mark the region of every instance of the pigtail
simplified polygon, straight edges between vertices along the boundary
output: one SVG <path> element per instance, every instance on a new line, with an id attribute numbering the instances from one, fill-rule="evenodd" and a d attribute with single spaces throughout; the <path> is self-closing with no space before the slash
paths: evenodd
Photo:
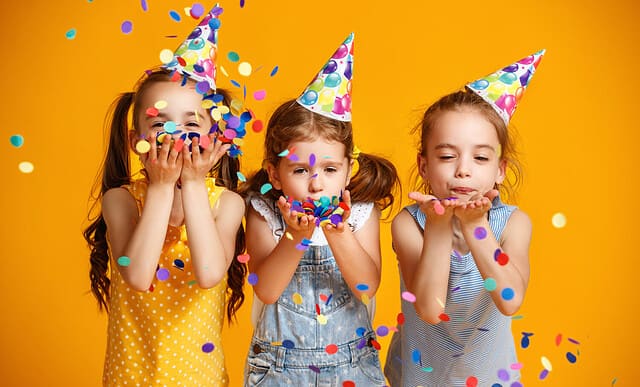
<path id="1" fill-rule="evenodd" d="M 127 116 L 134 98 L 134 93 L 129 92 L 121 95 L 111 106 L 107 117 L 111 116 L 109 127 L 109 142 L 106 156 L 101 168 L 101 172 L 92 189 L 93 202 L 89 215 L 97 209 L 103 196 L 109 189 L 119 187 L 130 183 L 130 164 L 128 138 L 128 129 Z M 90 268 L 89 275 L 91 283 L 91 291 L 97 300 L 100 310 L 109 311 L 110 289 L 110 280 L 107 274 L 110 255 L 106 235 L 108 226 L 100 212 L 88 227 L 84 230 L 83 235 L 90 248 Z M 98 193 L 98 183 L 101 187 Z"/>
<path id="2" fill-rule="evenodd" d="M 360 153 L 357 159 L 359 166 L 358 171 L 351 179 L 347 188 L 350 192 L 352 202 L 374 202 L 379 209 L 383 210 L 393 205 L 394 201 L 394 194 L 396 194 L 401 190 L 398 175 L 395 166 L 389 161 L 381 157 L 370 154 Z"/>

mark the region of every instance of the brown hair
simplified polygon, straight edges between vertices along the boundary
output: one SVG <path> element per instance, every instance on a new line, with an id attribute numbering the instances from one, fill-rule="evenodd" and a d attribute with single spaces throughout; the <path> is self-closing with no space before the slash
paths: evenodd
<path id="1" fill-rule="evenodd" d="M 289 144 L 296 140 L 312 140 L 319 137 L 332 141 L 340 142 L 345 145 L 345 155 L 349 161 L 353 158 L 353 132 L 351 122 L 339 121 L 313 112 L 300 105 L 294 100 L 289 100 L 278 107 L 269 120 L 266 131 L 264 147 L 264 162 L 277 166 L 281 158 L 278 154 L 288 148 Z M 349 184 L 346 188 L 350 191 L 352 202 L 374 202 L 379 209 L 383 210 L 393 205 L 394 201 L 394 192 L 399 189 L 399 181 L 395 167 L 391 162 L 381 157 L 361 152 L 357 158 L 359 165 L 358 171 L 351 179 Z M 270 180 L 266 171 L 263 167 L 246 181 L 240 191 L 246 196 L 260 191 L 260 187 Z M 283 193 L 273 188 L 265 196 L 275 201 Z"/>
<path id="2" fill-rule="evenodd" d="M 92 204 L 89 214 L 90 225 L 84 230 L 83 235 L 90 248 L 90 271 L 91 291 L 96 298 L 100 309 L 109 310 L 110 292 L 110 280 L 107 275 L 110 253 L 106 236 L 107 226 L 101 213 L 95 214 L 99 207 L 103 195 L 110 189 L 120 187 L 131 183 L 131 172 L 129 138 L 129 131 L 137 127 L 137 118 L 142 107 L 137 102 L 143 95 L 148 86 L 155 83 L 172 81 L 167 71 L 161 69 L 152 71 L 139 80 L 133 92 L 122 93 L 113 103 L 107 114 L 106 125 L 109 141 L 106 155 L 92 189 Z M 236 312 L 244 301 L 243 285 L 247 267 L 234 258 L 227 272 L 228 297 L 226 309 L 229 323 L 234 317 Z M 216 185 L 223 186 L 232 191 L 237 191 L 238 185 L 237 173 L 240 169 L 239 160 L 225 154 L 212 169 L 209 174 L 216 178 Z M 235 255 L 241 254 L 245 249 L 244 227 L 240 226 L 236 236 Z M 218 88 L 216 92 L 224 97 L 225 104 L 229 105 L 230 98 L 228 92 Z M 128 124 L 128 113 L 133 105 L 133 128 Z"/>
<path id="3" fill-rule="evenodd" d="M 459 111 L 465 108 L 471 108 L 481 113 L 495 128 L 501 149 L 500 160 L 505 161 L 507 173 L 504 181 L 499 187 L 500 193 L 509 198 L 514 198 L 516 189 L 520 185 L 522 178 L 522 170 L 516 153 L 514 137 L 510 135 L 508 127 L 498 113 L 487 102 L 474 92 L 466 88 L 444 96 L 434 103 L 426 110 L 422 119 L 418 125 L 410 133 L 420 135 L 418 148 L 419 154 L 425 156 L 427 139 L 432 129 L 442 113 L 449 111 Z M 416 188 L 425 192 L 429 191 L 428 181 L 421 180 L 414 169 L 413 175 Z"/>

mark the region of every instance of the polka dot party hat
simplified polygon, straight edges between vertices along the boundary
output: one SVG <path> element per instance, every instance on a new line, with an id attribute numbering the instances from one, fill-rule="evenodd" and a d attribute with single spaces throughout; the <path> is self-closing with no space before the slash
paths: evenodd
<path id="1" fill-rule="evenodd" d="M 341 121 L 347 122 L 351 122 L 351 93 L 353 73 L 353 45 L 354 35 L 352 32 L 338 48 L 297 100 L 298 103 L 307 109 L 319 114 Z"/>
<path id="2" fill-rule="evenodd" d="M 172 60 L 168 63 L 165 63 L 164 67 L 170 70 L 174 70 L 193 79 L 197 82 L 196 89 L 199 93 L 204 94 L 211 90 L 216 90 L 216 73 L 217 43 L 217 36 L 220 25 L 219 16 L 224 10 L 220 7 L 215 5 L 174 53 Z"/>
<path id="3" fill-rule="evenodd" d="M 546 50 L 543 49 L 495 72 L 491 74 L 467 84 L 468 88 L 480 96 L 494 108 L 502 118 L 507 125 L 508 125 L 511 118 L 543 56 Z"/>

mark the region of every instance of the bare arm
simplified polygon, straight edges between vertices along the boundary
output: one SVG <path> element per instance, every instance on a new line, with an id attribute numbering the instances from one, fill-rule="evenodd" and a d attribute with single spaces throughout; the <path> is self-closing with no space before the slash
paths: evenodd
<path id="1" fill-rule="evenodd" d="M 180 172 L 181 164 L 176 150 L 170 150 L 168 135 L 162 148 L 158 150 L 154 141 L 151 142 L 151 151 L 141 157 L 150 181 L 147 190 L 144 208 L 139 216 L 135 200 L 125 188 L 114 188 L 105 193 L 102 203 L 102 210 L 107 226 L 111 251 L 114 257 L 127 256 L 131 263 L 127 266 L 117 265 L 118 269 L 127 284 L 138 291 L 146 291 L 150 286 L 152 282 L 165 238 L 174 196 L 174 187 Z"/>
<path id="2" fill-rule="evenodd" d="M 502 314 L 511 315 L 517 312 L 521 305 L 528 285 L 529 273 L 529 259 L 528 254 L 531 235 L 531 223 L 528 217 L 523 211 L 515 210 L 511 215 L 503 234 L 502 247 L 493 234 L 489 231 L 485 239 L 478 239 L 473 233 L 478 226 L 490 231 L 488 220 L 486 216 L 474 216 L 478 213 L 486 214 L 486 210 L 492 206 L 486 197 L 469 203 L 458 209 L 456 214 L 461 221 L 461 229 L 466 242 L 470 249 L 483 279 L 491 278 L 496 281 L 497 287 L 491 294 L 492 299 Z M 505 265 L 500 265 L 493 256 L 498 248 L 510 257 Z M 513 289 L 513 299 L 506 299 L 501 295 L 504 288 Z"/>
<path id="3" fill-rule="evenodd" d="M 327 224 L 324 228 L 324 232 L 342 276 L 355 294 L 366 294 L 370 299 L 374 296 L 379 286 L 381 273 L 380 230 L 379 232 L 380 211 L 374 207 L 370 216 L 361 229 L 354 233 L 342 223 L 337 225 Z M 365 284 L 368 288 L 364 291 L 357 289 L 357 284 Z M 343 195 L 346 201 L 350 206 L 349 194 L 346 190 Z"/>
<path id="4" fill-rule="evenodd" d="M 432 196 L 425 195 L 418 193 L 411 193 L 409 197 L 420 203 L 421 208 L 427 215 L 427 221 L 424 232 L 420 230 L 412 216 L 406 211 L 402 211 L 397 215 L 392 224 L 392 234 L 394 247 L 397 254 L 406 288 L 416 296 L 415 308 L 420 318 L 429 323 L 436 324 L 440 322 L 439 316 L 444 310 L 443 305 L 446 300 L 450 265 L 450 256 L 453 236 L 452 225 L 453 208 L 457 205 L 454 201 L 446 200 L 439 202 L 445 212 L 441 214 L 435 214 L 435 203 Z"/>
<path id="5" fill-rule="evenodd" d="M 313 216 L 304 216 L 298 220 L 296 213 L 289 211 L 290 205 L 281 197 L 278 204 L 287 225 L 287 232 L 291 233 L 292 239 L 283 236 L 278 243 L 273 239 L 272 232 L 264 218 L 252 208 L 249 209 L 247 217 L 247 250 L 250 256 L 249 267 L 250 271 L 258 276 L 258 281 L 254 286 L 254 290 L 259 299 L 266 304 L 272 304 L 276 302 L 289 283 L 304 253 L 295 247 L 304 238 L 309 238 L 312 234 L 315 226 Z"/>

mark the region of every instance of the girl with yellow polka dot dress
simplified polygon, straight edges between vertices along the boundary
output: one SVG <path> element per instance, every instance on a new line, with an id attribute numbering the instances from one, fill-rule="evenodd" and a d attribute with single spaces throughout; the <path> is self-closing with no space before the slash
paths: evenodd
<path id="1" fill-rule="evenodd" d="M 154 386 L 177 385 L 200 386 L 227 386 L 228 381 L 221 341 L 221 334 L 225 311 L 230 320 L 244 300 L 242 289 L 246 267 L 233 257 L 244 251 L 244 235 L 241 223 L 245 208 L 243 199 L 236 193 L 239 151 L 231 138 L 243 136 L 245 115 L 235 116 L 226 109 L 229 103 L 226 93 L 218 88 L 216 93 L 212 60 L 215 56 L 217 17 L 222 9 L 214 7 L 164 68 L 147 72 L 133 92 L 124 93 L 115 101 L 111 115 L 108 151 L 102 168 L 100 192 L 101 213 L 84 232 L 91 249 L 91 287 L 100 307 L 109 311 L 107 346 L 103 377 L 104 386 Z M 133 179 L 130 172 L 130 147 L 137 153 L 144 168 L 139 178 Z"/>

